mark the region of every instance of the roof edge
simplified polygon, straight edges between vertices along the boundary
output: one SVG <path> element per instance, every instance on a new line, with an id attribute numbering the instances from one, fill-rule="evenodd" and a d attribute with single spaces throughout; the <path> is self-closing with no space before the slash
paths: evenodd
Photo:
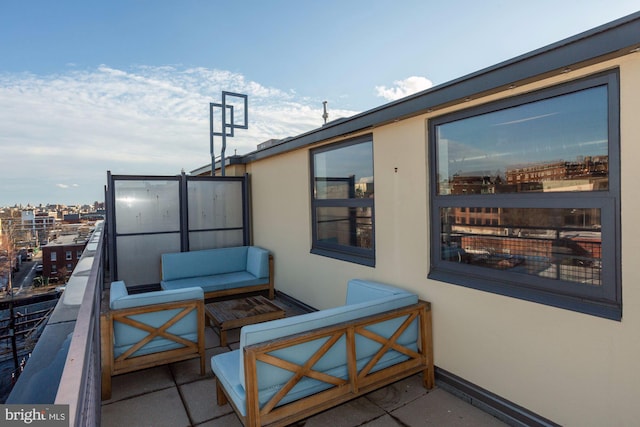
<path id="1" fill-rule="evenodd" d="M 253 151 L 242 156 L 242 163 L 248 163 L 330 139 L 348 135 L 378 126 L 428 112 L 430 110 L 455 104 L 475 97 L 501 91 L 516 83 L 521 83 L 541 79 L 578 66 L 582 67 L 609 59 L 625 55 L 640 47 L 640 11 L 543 47 L 412 95 L 374 108 L 347 118 L 335 124 L 328 124 L 291 138 L 285 142 L 260 150 Z"/>

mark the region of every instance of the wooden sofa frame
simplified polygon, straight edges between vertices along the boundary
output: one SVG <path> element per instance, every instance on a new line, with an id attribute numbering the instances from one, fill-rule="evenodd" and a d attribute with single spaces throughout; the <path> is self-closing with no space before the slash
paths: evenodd
<path id="1" fill-rule="evenodd" d="M 246 416 L 242 416 L 220 382 L 216 379 L 217 403 L 221 406 L 229 402 L 245 426 L 284 426 L 363 395 L 394 382 L 417 373 L 423 373 L 423 386 L 429 390 L 435 385 L 434 374 L 431 308 L 428 302 L 421 301 L 416 304 L 347 322 L 244 347 L 244 357 L 246 404 Z M 289 370 L 295 374 L 261 409 L 258 402 L 257 361 Z M 347 349 L 348 379 L 343 379 L 312 370 L 314 365 L 342 336 L 346 337 Z M 276 350 L 323 338 L 328 337 L 327 342 L 303 365 L 297 365 L 268 354 Z M 331 384 L 331 388 L 318 393 L 281 406 L 277 406 L 280 401 L 304 376 Z M 356 349 L 355 338 L 358 334 L 381 344 L 381 348 L 365 367 L 358 372 L 356 366 Z M 404 316 L 409 316 L 388 340 L 365 329 L 369 325 Z M 419 340 L 417 352 L 396 343 L 401 334 L 417 317 L 419 326 Z M 374 372 L 370 372 L 375 365 L 390 348 L 408 356 L 408 360 Z"/>
<path id="2" fill-rule="evenodd" d="M 205 338 L 204 333 L 205 323 L 204 300 L 187 300 L 114 310 L 109 308 L 109 295 L 106 291 L 103 299 L 100 320 L 101 348 L 102 400 L 111 398 L 111 377 L 116 375 L 198 357 L 200 357 L 200 374 L 205 376 Z M 148 332 L 149 334 L 118 357 L 114 359 L 114 322 L 119 322 Z M 194 310 L 197 310 L 198 322 L 198 341 L 194 342 L 172 334 L 166 331 L 175 323 Z M 180 309 L 178 313 L 159 328 L 155 328 L 130 318 L 135 315 L 167 310 Z M 161 337 L 179 343 L 185 347 L 153 353 L 135 357 L 130 356 L 156 337 Z"/>

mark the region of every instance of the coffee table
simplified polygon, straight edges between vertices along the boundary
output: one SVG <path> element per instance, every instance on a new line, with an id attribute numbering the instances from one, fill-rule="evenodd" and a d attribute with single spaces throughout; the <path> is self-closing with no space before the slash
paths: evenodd
<path id="1" fill-rule="evenodd" d="M 219 332 L 221 346 L 227 346 L 227 331 L 231 329 L 238 328 L 243 326 L 285 317 L 285 311 L 265 297 L 259 295 L 210 303 L 205 305 L 205 310 L 206 316 L 209 320 L 212 327 L 216 327 Z"/>

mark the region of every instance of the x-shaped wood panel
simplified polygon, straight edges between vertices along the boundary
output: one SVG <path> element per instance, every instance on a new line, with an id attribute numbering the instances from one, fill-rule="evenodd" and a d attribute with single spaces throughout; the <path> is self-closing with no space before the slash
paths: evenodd
<path id="1" fill-rule="evenodd" d="M 197 351 L 198 343 L 191 341 L 170 333 L 166 331 L 192 311 L 197 307 L 185 307 L 178 313 L 164 324 L 158 328 L 154 327 L 131 318 L 131 317 L 137 314 L 117 315 L 113 315 L 113 321 L 117 322 L 148 332 L 148 335 L 131 347 L 117 358 L 115 362 L 121 362 L 125 360 L 152 340 L 157 337 L 161 337 L 180 344 L 186 347 L 190 347 Z"/>

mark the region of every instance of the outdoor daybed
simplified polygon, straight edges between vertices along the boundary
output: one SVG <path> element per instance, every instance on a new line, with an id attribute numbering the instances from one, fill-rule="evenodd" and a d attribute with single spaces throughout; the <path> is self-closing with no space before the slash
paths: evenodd
<path id="1" fill-rule="evenodd" d="M 254 246 L 243 246 L 161 254 L 162 272 L 161 288 L 167 290 L 197 286 L 203 289 L 206 299 L 238 294 L 260 291 L 267 291 L 270 299 L 274 299 L 273 264 L 273 258 L 267 250 Z"/>
<path id="2" fill-rule="evenodd" d="M 239 349 L 211 357 L 211 366 L 216 378 L 218 406 L 230 403 L 245 426 L 286 425 L 374 390 L 408 376 L 422 372 L 424 386 L 431 389 L 434 384 L 433 354 L 430 303 L 418 300 L 417 295 L 392 286 L 365 280 L 349 280 L 345 306 L 338 307 L 248 326 L 241 328 Z"/>

